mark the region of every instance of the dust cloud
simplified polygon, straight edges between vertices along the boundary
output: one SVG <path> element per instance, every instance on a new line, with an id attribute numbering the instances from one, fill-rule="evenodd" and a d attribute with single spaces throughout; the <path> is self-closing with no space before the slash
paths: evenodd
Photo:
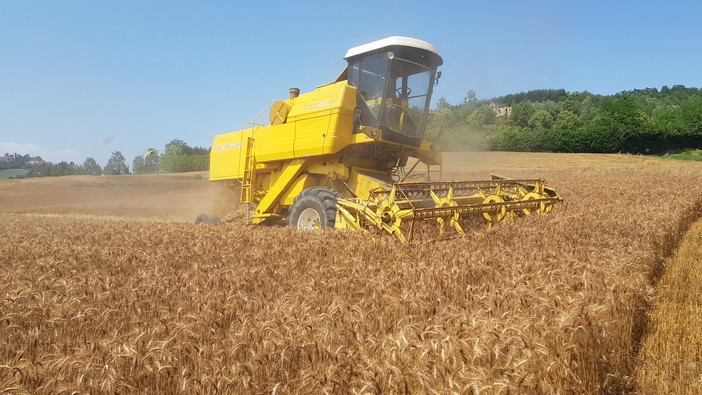
<path id="1" fill-rule="evenodd" d="M 53 177 L 3 181 L 0 189 L 1 213 L 68 215 L 80 215 L 176 222 L 193 222 L 200 213 L 212 213 L 222 217 L 241 210 L 238 189 L 232 187 L 234 182 L 209 182 L 207 172 L 149 175 L 108 176 L 81 176 Z"/>

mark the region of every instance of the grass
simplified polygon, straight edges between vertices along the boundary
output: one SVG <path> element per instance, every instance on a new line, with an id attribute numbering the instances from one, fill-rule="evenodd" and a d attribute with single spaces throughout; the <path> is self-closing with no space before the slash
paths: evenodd
<path id="1" fill-rule="evenodd" d="M 401 246 L 393 237 L 375 238 L 359 233 L 337 231 L 301 232 L 288 228 L 243 226 L 237 221 L 211 227 L 168 221 L 186 219 L 195 211 L 242 212 L 229 188 L 219 184 L 160 175 L 149 177 L 69 177 L 41 180 L 0 181 L 0 371 L 0 389 L 10 392 L 159 393 L 369 393 L 619 393 L 637 390 L 637 354 L 647 329 L 646 313 L 654 300 L 653 281 L 690 222 L 701 215 L 702 178 L 699 164 L 621 155 L 518 154 L 512 153 L 449 153 L 444 177 L 453 180 L 485 177 L 489 171 L 516 177 L 543 177 L 567 199 L 547 215 L 537 215 L 499 224 L 489 231 L 480 226 L 469 229 L 467 236 Z"/>
<path id="2" fill-rule="evenodd" d="M 23 177 L 28 173 L 28 170 L 24 169 L 1 169 L 0 172 L 0 179 L 4 179 L 17 178 L 18 176 Z"/>
<path id="3" fill-rule="evenodd" d="M 662 156 L 662 158 L 674 159 L 692 161 L 702 161 L 702 150 L 687 150 L 678 154 L 674 154 Z"/>

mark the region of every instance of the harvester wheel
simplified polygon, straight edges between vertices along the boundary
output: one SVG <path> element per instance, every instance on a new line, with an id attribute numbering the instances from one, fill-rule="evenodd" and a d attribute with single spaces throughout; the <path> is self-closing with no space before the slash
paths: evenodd
<path id="1" fill-rule="evenodd" d="M 294 203 L 290 206 L 287 221 L 288 225 L 303 229 L 335 228 L 336 215 L 337 213 L 336 200 L 337 194 L 328 188 L 320 187 L 312 187 L 304 190 L 294 199 Z"/>
<path id="2" fill-rule="evenodd" d="M 207 213 L 203 213 L 198 216 L 195 222 L 197 224 L 211 224 L 218 223 L 220 222 L 220 218 L 216 215 Z"/>

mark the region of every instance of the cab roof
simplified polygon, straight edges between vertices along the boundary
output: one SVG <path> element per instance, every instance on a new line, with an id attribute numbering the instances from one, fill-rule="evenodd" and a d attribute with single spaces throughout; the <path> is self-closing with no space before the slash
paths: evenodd
<path id="1" fill-rule="evenodd" d="M 352 48 L 348 50 L 344 58 L 346 60 L 361 55 L 376 52 L 380 52 L 384 49 L 389 49 L 393 47 L 407 47 L 419 49 L 430 53 L 434 55 L 437 61 L 437 65 L 441 65 L 443 61 L 436 48 L 431 44 L 425 41 L 413 38 L 401 36 L 393 36 L 375 41 Z"/>

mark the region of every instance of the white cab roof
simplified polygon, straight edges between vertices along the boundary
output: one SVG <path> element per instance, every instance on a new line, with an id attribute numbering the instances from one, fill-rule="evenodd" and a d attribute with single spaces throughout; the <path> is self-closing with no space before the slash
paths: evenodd
<path id="1" fill-rule="evenodd" d="M 411 47 L 422 49 L 434 53 L 441 58 L 436 48 L 431 44 L 425 41 L 413 38 L 401 36 L 392 36 L 355 47 L 348 50 L 344 58 L 346 59 L 376 50 L 395 45 Z"/>

